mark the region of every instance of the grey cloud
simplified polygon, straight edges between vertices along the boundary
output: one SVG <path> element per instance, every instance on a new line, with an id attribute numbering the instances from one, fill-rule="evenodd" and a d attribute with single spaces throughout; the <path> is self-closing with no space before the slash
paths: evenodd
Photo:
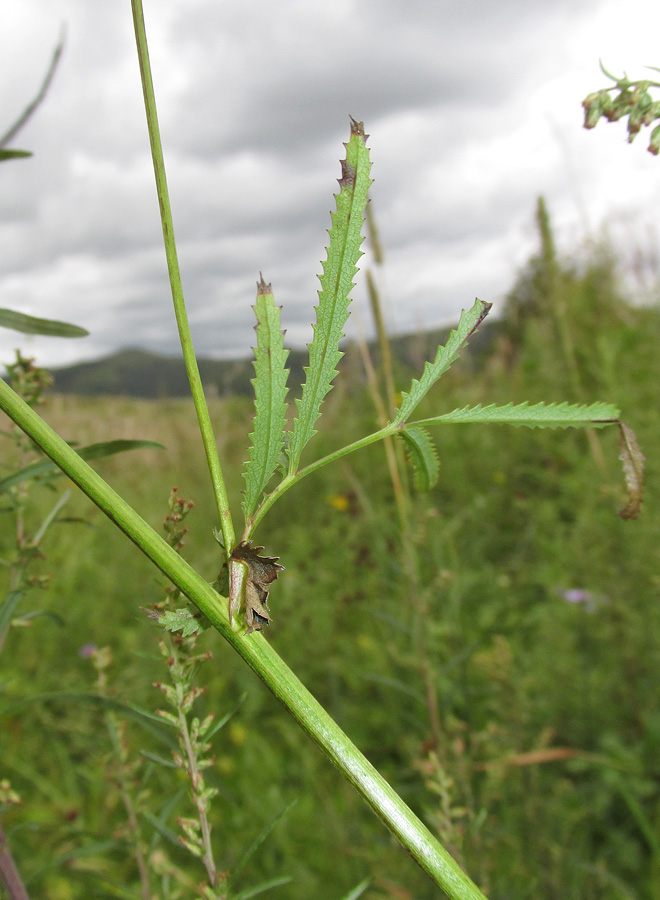
<path id="1" fill-rule="evenodd" d="M 373 203 L 387 252 L 386 282 L 396 328 L 445 323 L 478 292 L 490 300 L 503 293 L 534 244 L 532 212 L 536 194 L 543 190 L 562 223 L 576 220 L 560 148 L 546 146 L 552 131 L 532 107 L 530 97 L 555 77 L 558 65 L 577 66 L 566 36 L 585 34 L 592 17 L 610 0 L 456 1 L 334 0 L 333 4 L 252 0 L 186 3 L 161 0 L 147 8 L 147 23 L 183 279 L 199 352 L 234 356 L 253 344 L 252 305 L 259 270 L 272 281 L 291 344 L 308 340 L 341 155 L 351 113 L 365 119 L 373 156 Z M 92 328 L 92 339 L 74 345 L 34 344 L 48 359 L 115 349 L 130 344 L 177 352 L 131 26 L 127 7 L 74 0 L 23 0 L 25 7 L 12 7 L 17 35 L 28 41 L 27 18 L 39 22 L 41 49 L 30 70 L 41 71 L 62 17 L 68 24 L 67 48 L 50 96 L 20 140 L 36 152 L 32 160 L 0 166 L 0 305 L 79 322 Z M 566 103 L 574 107 L 570 126 L 581 141 L 578 96 L 542 100 L 560 130 L 567 127 Z M 581 190 L 591 199 L 607 177 L 582 157 L 577 169 Z M 18 108 L 29 87 L 20 78 L 11 85 L 11 98 L 0 97 L 0 112 Z M 0 336 L 0 352 L 16 341 Z"/>

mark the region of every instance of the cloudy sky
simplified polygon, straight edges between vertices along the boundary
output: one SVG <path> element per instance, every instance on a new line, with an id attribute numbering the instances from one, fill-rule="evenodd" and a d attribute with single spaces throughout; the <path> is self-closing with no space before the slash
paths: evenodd
<path id="1" fill-rule="evenodd" d="M 622 123 L 582 130 L 581 99 L 607 82 L 598 69 L 599 56 L 609 70 L 643 78 L 646 65 L 659 64 L 660 4 L 649 0 L 349 0 L 143 0 L 182 272 L 195 344 L 199 355 L 244 356 L 254 341 L 252 306 L 259 270 L 273 285 L 290 346 L 308 341 L 320 268 L 349 114 L 365 121 L 373 162 L 372 205 L 387 256 L 382 279 L 392 331 L 407 331 L 449 323 L 477 296 L 498 303 L 535 246 L 533 211 L 537 194 L 546 195 L 561 247 L 569 251 L 607 230 L 625 254 L 635 245 L 652 254 L 660 188 L 660 161 L 646 152 L 646 132 L 629 148 Z M 173 354 L 178 346 L 167 280 L 128 0 L 6 0 L 0 37 L 0 133 L 12 123 L 38 88 L 62 28 L 67 28 L 64 54 L 46 102 L 12 145 L 34 151 L 34 158 L 0 165 L 0 306 L 84 325 L 92 335 L 82 340 L 30 339 L 0 331 L 0 359 L 7 360 L 18 343 L 48 366 L 94 357 L 131 345 Z M 370 331 L 362 284 L 358 283 L 350 328 Z"/>

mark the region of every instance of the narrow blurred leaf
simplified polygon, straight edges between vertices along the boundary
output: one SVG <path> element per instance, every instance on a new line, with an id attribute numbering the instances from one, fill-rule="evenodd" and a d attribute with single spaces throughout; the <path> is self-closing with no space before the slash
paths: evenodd
<path id="1" fill-rule="evenodd" d="M 492 305 L 476 299 L 472 308 L 468 311 L 463 311 L 456 329 L 452 331 L 446 344 L 438 348 L 435 359 L 432 363 L 427 361 L 420 379 L 414 379 L 408 392 L 402 394 L 402 400 L 394 421 L 398 423 L 402 423 L 409 419 L 411 414 L 422 399 L 436 382 L 449 368 L 458 357 L 464 346 L 489 312 Z"/>
<path id="2" fill-rule="evenodd" d="M 630 427 L 621 421 L 620 425 L 621 439 L 621 453 L 619 457 L 623 464 L 623 468 L 628 494 L 627 505 L 618 513 L 621 518 L 636 518 L 639 513 L 641 505 L 644 485 L 644 462 L 645 458 L 641 451 L 635 435 Z"/>
<path id="3" fill-rule="evenodd" d="M 177 764 L 171 759 L 167 759 L 154 753 L 142 750 L 139 755 L 163 767 L 170 768 L 178 768 Z"/>
<path id="4" fill-rule="evenodd" d="M 165 449 L 163 445 L 155 442 L 142 440 L 119 440 L 93 444 L 77 450 L 78 455 L 87 462 L 135 449 Z M 31 464 L 24 468 L 8 476 L 0 481 L 0 492 L 4 492 L 16 484 L 30 478 L 58 477 L 63 474 L 57 466 L 49 459 L 43 459 Z"/>
<path id="5" fill-rule="evenodd" d="M 32 152 L 28 151 L 20 150 L 16 150 L 0 149 L 0 162 L 18 158 L 27 158 L 33 156 Z"/>
<path id="6" fill-rule="evenodd" d="M 421 420 L 412 424 L 419 425 L 428 425 L 440 423 L 476 423 L 507 424 L 516 427 L 543 428 L 570 427 L 601 427 L 619 422 L 619 411 L 614 405 L 603 403 L 595 403 L 590 405 L 562 403 L 545 404 L 541 402 L 531 406 L 526 402 L 519 404 L 510 403 L 504 406 L 490 405 L 484 407 L 480 405 L 458 409 L 446 414 Z"/>
<path id="7" fill-rule="evenodd" d="M 268 880 L 250 888 L 245 889 L 239 893 L 232 896 L 232 900 L 248 900 L 275 888 L 293 881 L 292 877 L 288 876 L 280 876 Z"/>
<path id="8" fill-rule="evenodd" d="M 417 425 L 407 427 L 398 433 L 405 442 L 410 461 L 413 468 L 415 488 L 421 492 L 426 492 L 437 483 L 439 472 L 439 463 L 436 449 L 433 441 L 427 430 L 424 427 Z"/>
<path id="9" fill-rule="evenodd" d="M 0 312 L 0 327 L 6 328 L 23 333 L 66 338 L 75 338 L 87 336 L 89 332 L 81 327 L 60 321 L 33 317 L 10 309 L 2 308 Z"/>
<path id="10" fill-rule="evenodd" d="M 143 896 L 130 888 L 124 887 L 114 882 L 110 882 L 101 876 L 95 886 L 95 892 L 98 896 L 102 896 L 108 900 L 143 900 Z M 125 850 L 125 844 L 120 844 L 118 849 L 123 853 Z M 102 867 L 97 866 L 97 872 Z"/>
<path id="11" fill-rule="evenodd" d="M 77 846 L 69 851 L 60 855 L 55 855 L 52 860 L 52 867 L 57 868 L 72 860 L 106 854 L 107 850 L 116 849 L 121 846 L 121 841 L 114 839 L 110 839 L 90 844 Z"/>
<path id="12" fill-rule="evenodd" d="M 158 833 L 170 843 L 179 848 L 181 845 L 178 834 L 170 828 L 162 821 L 148 811 L 142 812 L 142 817 L 148 821 Z"/>
<path id="13" fill-rule="evenodd" d="M 0 635 L 4 632 L 12 620 L 15 610 L 24 595 L 24 590 L 15 590 L 8 593 L 4 600 L 0 605 Z"/>
<path id="14" fill-rule="evenodd" d="M 346 157 L 342 162 L 342 176 L 339 181 L 340 191 L 336 196 L 336 212 L 332 214 L 327 258 L 323 265 L 313 340 L 309 346 L 309 366 L 305 368 L 305 380 L 301 398 L 297 401 L 298 415 L 294 423 L 289 452 L 289 472 L 297 471 L 303 449 L 315 432 L 314 426 L 320 414 L 320 407 L 337 373 L 336 367 L 343 354 L 338 348 L 348 316 L 349 298 L 361 253 L 363 215 L 370 183 L 370 161 L 363 124 L 351 119 L 351 137 L 346 145 Z"/>
<path id="15" fill-rule="evenodd" d="M 233 882 L 259 847 L 264 842 L 275 826 L 289 811 L 297 803 L 297 799 L 293 799 L 284 809 L 279 812 L 261 832 L 249 847 L 232 871 L 230 880 Z"/>
<path id="16" fill-rule="evenodd" d="M 58 499 L 54 506 L 44 520 L 38 531 L 34 535 L 33 541 L 36 545 L 41 541 L 50 526 L 57 516 L 59 512 L 67 503 L 71 495 L 71 490 L 66 490 Z"/>
<path id="17" fill-rule="evenodd" d="M 418 691 L 412 688 L 407 684 L 398 679 L 374 674 L 366 674 L 363 676 L 366 681 L 381 685 L 386 688 L 390 688 L 400 692 L 405 695 L 414 699 L 422 705 L 426 702 L 424 696 Z"/>
<path id="18" fill-rule="evenodd" d="M 233 709 L 220 718 L 218 722 L 217 721 L 206 736 L 206 741 L 210 741 L 213 737 L 227 722 L 231 720 L 245 700 L 248 694 L 244 693 L 241 696 Z"/>
<path id="19" fill-rule="evenodd" d="M 66 623 L 62 617 L 50 610 L 45 610 L 37 609 L 23 615 L 21 615 L 21 619 L 25 621 L 31 621 L 34 619 L 42 617 L 50 620 L 54 624 L 60 627 L 64 627 Z"/>
<path id="20" fill-rule="evenodd" d="M 50 87 L 64 48 L 64 32 L 54 49 L 49 66 L 36 94 L 24 109 L 18 118 L 0 138 L 0 148 L 5 148 L 8 143 L 13 140 L 20 131 L 26 125 L 46 96 Z"/>
<path id="21" fill-rule="evenodd" d="M 0 716 L 6 715 L 23 707 L 37 703 L 61 702 L 92 705 L 118 713 L 123 717 L 134 721 L 158 739 L 166 746 L 173 748 L 177 746 L 177 741 L 163 721 L 161 717 L 134 704 L 126 703 L 110 698 L 105 698 L 95 694 L 84 692 L 61 691 L 63 692 L 51 692 L 31 695 L 0 708 Z"/>
<path id="22" fill-rule="evenodd" d="M 366 879 L 361 882 L 347 894 L 341 900 L 358 900 L 371 884 L 371 879 Z"/>
<path id="23" fill-rule="evenodd" d="M 284 368 L 289 353 L 283 346 L 283 333 L 280 327 L 280 310 L 275 304 L 270 284 L 266 284 L 261 276 L 255 305 L 257 342 L 254 361 L 255 377 L 252 381 L 255 392 L 255 414 L 248 461 L 244 471 L 246 490 L 243 497 L 243 507 L 246 521 L 252 516 L 263 491 L 273 475 L 279 463 L 284 443 L 284 431 L 286 423 L 286 404 L 288 369 Z"/>

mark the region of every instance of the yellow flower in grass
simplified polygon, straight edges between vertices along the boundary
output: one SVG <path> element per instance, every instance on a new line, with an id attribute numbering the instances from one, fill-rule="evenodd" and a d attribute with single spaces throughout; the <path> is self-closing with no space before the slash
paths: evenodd
<path id="1" fill-rule="evenodd" d="M 343 512 L 347 510 L 349 506 L 349 497 L 345 494 L 342 493 L 338 494 L 331 494 L 326 497 L 326 501 L 335 511 Z"/>
<path id="2" fill-rule="evenodd" d="M 227 776 L 232 775 L 236 769 L 236 765 L 232 756 L 219 756 L 216 761 L 216 767 L 221 774 Z"/>
<path id="3" fill-rule="evenodd" d="M 229 736 L 232 743 L 237 746 L 243 745 L 248 735 L 246 727 L 241 723 L 237 721 L 232 721 L 228 727 Z"/>
<path id="4" fill-rule="evenodd" d="M 357 635 L 356 643 L 363 651 L 370 652 L 374 651 L 378 646 L 371 635 L 362 633 Z"/>

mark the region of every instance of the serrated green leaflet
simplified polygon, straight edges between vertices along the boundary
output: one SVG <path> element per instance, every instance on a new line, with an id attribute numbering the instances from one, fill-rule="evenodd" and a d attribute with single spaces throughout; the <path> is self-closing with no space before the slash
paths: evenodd
<path id="1" fill-rule="evenodd" d="M 549 427 L 601 427 L 618 422 L 620 413 L 614 405 L 599 402 L 590 405 L 562 403 L 548 404 L 538 403 L 531 406 L 526 402 L 515 404 L 465 407 L 440 416 L 424 419 L 414 423 L 416 425 L 429 425 L 439 423 L 474 423 L 507 424 L 516 427 L 542 428 Z"/>
<path id="2" fill-rule="evenodd" d="M 255 412 L 249 457 L 243 473 L 246 485 L 246 490 L 243 499 L 243 508 L 246 520 L 252 516 L 261 495 L 276 469 L 282 452 L 286 415 L 286 401 L 288 370 L 285 366 L 289 351 L 284 349 L 282 332 L 280 326 L 280 310 L 275 304 L 271 288 L 262 278 L 258 286 L 257 300 L 255 305 L 257 342 L 254 361 L 255 377 L 252 382 L 255 390 Z"/>
<path id="3" fill-rule="evenodd" d="M 415 488 L 421 492 L 426 492 L 437 483 L 439 472 L 439 463 L 435 446 L 431 437 L 426 429 L 419 425 L 412 425 L 407 427 L 398 434 L 404 439 L 409 455 L 410 461 L 413 467 Z"/>
<path id="4" fill-rule="evenodd" d="M 434 384 L 448 369 L 457 358 L 461 350 L 489 312 L 492 305 L 477 299 L 470 310 L 462 312 L 457 328 L 451 332 L 447 342 L 444 346 L 439 347 L 434 361 L 426 363 L 420 380 L 414 379 L 408 392 L 403 394 L 401 404 L 398 410 L 394 421 L 398 424 L 405 422 L 410 416 L 419 403 Z"/>
<path id="5" fill-rule="evenodd" d="M 337 373 L 336 367 L 343 354 L 338 347 L 348 315 L 349 297 L 361 252 L 363 214 L 371 181 L 369 177 L 370 164 L 363 124 L 351 120 L 351 138 L 346 145 L 346 158 L 342 162 L 342 176 L 339 182 L 340 190 L 336 196 L 336 212 L 332 214 L 332 226 L 329 232 L 330 239 L 322 274 L 313 340 L 309 346 L 309 366 L 305 368 L 306 376 L 291 439 L 289 455 L 290 473 L 297 471 L 303 449 L 315 432 L 314 426 L 320 414 L 321 403 L 331 388 L 333 379 Z"/>
<path id="6" fill-rule="evenodd" d="M 89 332 L 84 328 L 64 322 L 34 317 L 13 310 L 2 308 L 0 312 L 0 327 L 6 328 L 26 334 L 34 334 L 67 338 L 74 338 L 87 336 Z"/>

